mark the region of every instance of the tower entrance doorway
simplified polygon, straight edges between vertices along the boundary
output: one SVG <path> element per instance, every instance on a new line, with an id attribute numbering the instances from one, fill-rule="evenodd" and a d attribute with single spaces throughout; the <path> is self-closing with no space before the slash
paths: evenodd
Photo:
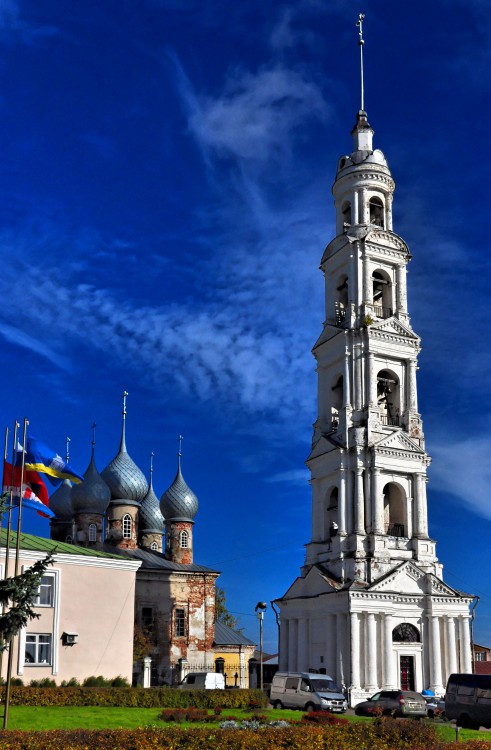
<path id="1" fill-rule="evenodd" d="M 415 691 L 414 666 L 414 656 L 406 655 L 400 655 L 400 679 L 401 689 L 404 690 Z"/>

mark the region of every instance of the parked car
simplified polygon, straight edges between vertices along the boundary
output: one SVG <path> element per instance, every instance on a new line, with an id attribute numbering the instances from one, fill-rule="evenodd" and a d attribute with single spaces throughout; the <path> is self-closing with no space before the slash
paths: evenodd
<path id="1" fill-rule="evenodd" d="M 362 716 L 389 715 L 402 717 L 419 718 L 423 718 L 427 716 L 427 706 L 424 697 L 419 693 L 413 691 L 393 690 L 383 690 L 376 693 L 369 699 L 356 705 L 354 714 Z"/>
<path id="2" fill-rule="evenodd" d="M 197 672 L 193 673 L 188 673 L 177 687 L 183 689 L 225 689 L 225 679 L 223 674 L 211 672 Z"/>
<path id="3" fill-rule="evenodd" d="M 273 677 L 270 693 L 270 703 L 276 708 L 291 708 L 309 711 L 318 710 L 324 710 L 341 713 L 347 710 L 347 701 L 340 689 L 329 675 L 315 673 L 299 672 L 293 673 L 277 672 Z"/>
<path id="4" fill-rule="evenodd" d="M 445 698 L 445 712 L 448 720 L 456 719 L 456 724 L 464 728 L 476 729 L 480 727 L 491 728 L 491 675 L 480 675 L 464 673 L 460 674 L 451 674 L 448 680 Z"/>
<path id="5" fill-rule="evenodd" d="M 439 698 L 435 696 L 425 696 L 425 700 L 427 705 L 427 714 L 429 718 L 436 718 L 438 717 L 445 718 L 445 702 L 444 698 Z"/>

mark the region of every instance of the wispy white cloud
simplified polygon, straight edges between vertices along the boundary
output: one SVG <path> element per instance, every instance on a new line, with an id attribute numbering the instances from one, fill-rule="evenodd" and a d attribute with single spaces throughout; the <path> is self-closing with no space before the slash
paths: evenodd
<path id="1" fill-rule="evenodd" d="M 29 20 L 22 12 L 21 3 L 17 0 L 1 0 L 0 5 L 0 31 L 3 41 L 20 41 L 24 43 L 31 44 L 44 38 L 53 36 L 59 34 L 59 29 L 52 25 L 35 23 Z"/>
<path id="2" fill-rule="evenodd" d="M 291 470 L 282 472 L 272 475 L 267 476 L 265 481 L 269 483 L 285 483 L 299 485 L 305 487 L 307 486 L 311 475 L 307 469 L 293 469 Z"/>
<path id="3" fill-rule="evenodd" d="M 431 484 L 437 489 L 451 494 L 480 517 L 491 519 L 491 437 L 473 437 L 465 440 L 451 440 L 445 439 L 432 445 L 431 450 L 434 461 L 431 470 Z"/>
<path id="4" fill-rule="evenodd" d="M 176 77 L 182 99 L 187 108 L 189 129 L 204 152 L 213 151 L 219 156 L 237 158 L 259 163 L 275 161 L 289 153 L 294 137 L 300 137 L 301 126 L 316 119 L 326 120 L 329 115 L 329 108 L 318 86 L 301 72 L 274 64 L 255 73 L 244 71 L 230 72 L 221 95 L 215 97 L 196 94 L 178 61 L 174 58 Z"/>

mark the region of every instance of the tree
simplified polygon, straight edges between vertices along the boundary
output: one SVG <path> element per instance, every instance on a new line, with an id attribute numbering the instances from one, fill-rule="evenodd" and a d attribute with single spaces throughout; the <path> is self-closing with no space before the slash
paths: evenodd
<path id="1" fill-rule="evenodd" d="M 216 587 L 215 604 L 215 620 L 239 632 L 243 631 L 243 628 L 238 628 L 239 620 L 228 611 L 226 604 L 226 597 L 225 592 L 222 588 Z"/>
<path id="2" fill-rule="evenodd" d="M 40 614 L 34 611 L 32 606 L 37 594 L 41 580 L 49 565 L 53 565 L 53 555 L 50 551 L 44 559 L 36 562 L 28 569 L 19 575 L 0 580 L 0 605 L 9 609 L 0 615 L 0 651 L 5 651 L 9 646 L 11 640 L 30 619 L 39 618 Z"/>

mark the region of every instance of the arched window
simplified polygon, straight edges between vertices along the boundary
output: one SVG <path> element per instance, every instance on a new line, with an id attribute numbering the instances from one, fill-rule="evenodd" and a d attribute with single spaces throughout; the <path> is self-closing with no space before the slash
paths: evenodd
<path id="1" fill-rule="evenodd" d="M 332 397 L 331 395 L 331 425 L 333 429 L 337 428 L 339 424 L 339 413 L 343 405 L 344 380 L 342 375 L 336 377 L 331 388 Z"/>
<path id="2" fill-rule="evenodd" d="M 184 530 L 183 529 L 180 533 L 180 547 L 183 548 L 188 548 L 189 546 L 189 535 L 188 531 Z"/>
<path id="3" fill-rule="evenodd" d="M 73 539 L 71 535 L 67 535 L 65 539 L 65 542 L 71 544 L 73 541 Z"/>
<path id="4" fill-rule="evenodd" d="M 215 672 L 220 674 L 224 674 L 225 672 L 225 660 L 220 657 L 215 660 Z"/>
<path id="5" fill-rule="evenodd" d="M 340 324 L 345 320 L 347 307 L 348 307 L 348 277 L 344 275 L 339 278 L 336 288 L 336 298 L 335 302 L 336 320 L 336 324 Z"/>
<path id="6" fill-rule="evenodd" d="M 373 297 L 372 302 L 375 315 L 380 318 L 389 318 L 392 314 L 392 286 L 390 278 L 387 273 L 378 270 L 373 273 L 372 279 L 373 285 Z"/>
<path id="7" fill-rule="evenodd" d="M 96 524 L 93 523 L 89 525 L 88 530 L 88 541 L 93 543 L 97 541 L 97 528 Z"/>
<path id="8" fill-rule="evenodd" d="M 325 522 L 326 523 L 325 534 L 326 540 L 337 535 L 338 527 L 338 488 L 334 487 L 328 494 L 326 511 Z"/>
<path id="9" fill-rule="evenodd" d="M 420 642 L 420 634 L 417 628 L 413 625 L 409 623 L 402 623 L 393 629 L 392 636 L 392 640 L 395 642 Z"/>
<path id="10" fill-rule="evenodd" d="M 342 209 L 343 223 L 343 228 L 345 229 L 350 226 L 352 222 L 351 211 L 351 206 L 350 202 L 345 202 L 343 205 Z"/>
<path id="11" fill-rule="evenodd" d="M 151 543 L 150 548 L 153 551 L 158 551 L 158 545 L 155 541 Z"/>
<path id="12" fill-rule="evenodd" d="M 385 485 L 383 490 L 384 510 L 384 523 L 385 533 L 391 536 L 400 537 L 407 537 L 407 528 L 406 497 L 404 492 L 400 486 L 392 482 Z"/>
<path id="13" fill-rule="evenodd" d="M 388 370 L 381 370 L 377 375 L 377 400 L 380 412 L 380 419 L 383 425 L 390 426 L 399 426 L 401 409 L 400 398 L 400 386 L 398 377 L 392 372 Z"/>
<path id="14" fill-rule="evenodd" d="M 372 197 L 369 202 L 370 224 L 372 224 L 384 228 L 385 226 L 384 207 L 383 203 L 381 199 L 377 197 Z"/>
<path id="15" fill-rule="evenodd" d="M 131 516 L 129 514 L 125 514 L 122 519 L 122 530 L 124 539 L 131 539 L 132 533 L 132 525 L 133 525 Z"/>

